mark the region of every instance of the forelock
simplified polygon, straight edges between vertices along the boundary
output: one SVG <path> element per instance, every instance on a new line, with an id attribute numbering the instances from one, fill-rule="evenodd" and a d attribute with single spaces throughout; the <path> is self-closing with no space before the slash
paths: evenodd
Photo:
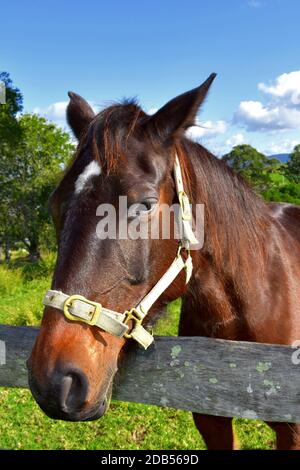
<path id="1" fill-rule="evenodd" d="M 93 120 L 90 125 L 84 138 L 85 142 L 92 150 L 94 159 L 99 162 L 105 173 L 115 172 L 121 160 L 125 158 L 126 149 L 129 138 L 134 134 L 138 126 L 148 117 L 137 104 L 135 100 L 126 100 L 120 104 L 116 104 L 109 107 L 100 112 Z"/>

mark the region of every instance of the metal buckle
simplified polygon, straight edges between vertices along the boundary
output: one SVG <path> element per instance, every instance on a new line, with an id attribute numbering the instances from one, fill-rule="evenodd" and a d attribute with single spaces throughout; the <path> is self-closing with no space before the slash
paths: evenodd
<path id="1" fill-rule="evenodd" d="M 102 308 L 101 304 L 91 301 L 80 295 L 73 295 L 69 297 L 68 297 L 65 302 L 64 304 L 63 311 L 66 317 L 67 318 L 72 321 L 80 321 L 87 324 L 91 326 L 94 326 L 97 322 L 99 318 Z M 94 307 L 94 311 L 92 312 L 88 312 L 92 315 L 90 319 L 85 319 L 81 317 L 72 314 L 69 310 L 69 309 L 72 305 L 72 303 L 77 300 L 78 300 Z"/>
<path id="2" fill-rule="evenodd" d="M 181 255 L 182 257 L 182 253 L 184 250 L 187 254 L 187 257 L 191 256 L 190 255 L 190 249 L 187 247 L 181 242 L 179 242 L 178 249 L 177 248 L 177 253 L 176 257 L 179 258 Z"/>
<path id="3" fill-rule="evenodd" d="M 178 249 L 177 252 L 177 258 L 182 257 L 182 252 L 185 251 L 187 256 L 186 255 L 186 259 L 184 259 L 184 268 L 186 275 L 186 284 L 190 280 L 193 268 L 192 258 L 190 253 L 190 249 L 182 244 L 183 243 L 179 243 Z"/>
<path id="4" fill-rule="evenodd" d="M 142 318 L 140 318 L 140 315 L 136 308 L 132 308 L 131 310 L 123 312 L 126 317 L 123 322 L 126 326 L 130 320 L 134 320 L 135 324 L 131 331 L 133 330 L 136 325 L 140 325 L 142 322 Z M 124 337 L 128 339 L 132 338 L 132 336 L 130 333 L 126 333 L 125 332 Z"/>
<path id="5" fill-rule="evenodd" d="M 189 199 L 185 191 L 181 191 L 178 195 L 179 203 L 181 208 L 182 214 L 182 219 L 184 220 L 188 220 L 188 221 L 192 220 L 192 215 L 190 206 Z"/>

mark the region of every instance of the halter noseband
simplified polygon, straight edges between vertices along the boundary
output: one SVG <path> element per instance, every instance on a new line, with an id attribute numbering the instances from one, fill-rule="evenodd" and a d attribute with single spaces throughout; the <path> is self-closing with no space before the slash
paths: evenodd
<path id="1" fill-rule="evenodd" d="M 152 306 L 165 290 L 169 287 L 180 272 L 184 269 L 186 273 L 186 283 L 188 283 L 191 277 L 193 268 L 191 254 L 190 256 L 189 246 L 198 243 L 191 226 L 192 214 L 189 199 L 184 189 L 181 169 L 178 157 L 176 154 L 174 165 L 174 176 L 177 194 L 180 206 L 180 210 L 182 225 L 182 235 L 176 257 L 169 268 L 154 286 L 139 303 L 137 306 L 122 313 L 117 312 L 104 307 L 98 302 L 91 301 L 80 295 L 68 295 L 60 291 L 52 290 L 48 290 L 43 301 L 43 305 L 62 310 L 67 319 L 74 321 L 79 321 L 87 324 L 91 326 L 96 326 L 107 332 L 119 337 L 131 338 L 135 340 L 142 346 L 147 349 L 154 340 L 153 336 L 142 326 L 142 322 Z M 128 323 L 131 319 L 134 323 L 134 327 L 130 330 Z M 183 249 L 187 251 L 187 259 L 183 258 L 182 253 Z"/>

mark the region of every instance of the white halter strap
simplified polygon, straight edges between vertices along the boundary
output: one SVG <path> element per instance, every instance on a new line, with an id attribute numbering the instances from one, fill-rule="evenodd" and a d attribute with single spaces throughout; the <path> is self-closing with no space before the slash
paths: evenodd
<path id="1" fill-rule="evenodd" d="M 48 290 L 43 301 L 44 306 L 52 307 L 63 311 L 66 318 L 72 321 L 80 321 L 92 326 L 96 326 L 107 332 L 119 337 L 131 338 L 135 340 L 142 346 L 147 349 L 154 339 L 152 335 L 142 326 L 142 322 L 152 306 L 165 290 L 169 287 L 180 272 L 185 268 L 186 276 L 186 283 L 188 283 L 192 274 L 193 265 L 191 256 L 189 250 L 190 245 L 198 243 L 191 226 L 192 214 L 189 199 L 184 190 L 181 168 L 178 158 L 176 154 L 174 166 L 174 176 L 177 194 L 180 206 L 182 226 L 182 230 L 183 234 L 176 257 L 169 268 L 137 306 L 123 313 L 116 312 L 107 308 L 103 307 L 100 303 L 91 301 L 80 295 L 68 295 L 60 291 L 52 290 Z M 133 328 L 129 331 L 128 321 L 133 320 L 134 324 Z M 183 249 L 187 250 L 187 258 L 183 259 L 182 252 Z"/>

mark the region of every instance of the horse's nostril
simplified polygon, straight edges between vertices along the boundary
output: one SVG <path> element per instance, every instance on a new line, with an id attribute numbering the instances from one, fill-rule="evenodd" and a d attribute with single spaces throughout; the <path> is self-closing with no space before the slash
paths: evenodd
<path id="1" fill-rule="evenodd" d="M 58 397 L 60 406 L 62 411 L 68 413 L 80 410 L 86 399 L 87 394 L 88 390 L 88 382 L 86 377 L 84 373 L 77 369 L 65 369 L 64 373 L 58 378 L 57 387 L 59 388 L 59 392 Z"/>
<path id="2" fill-rule="evenodd" d="M 61 408 L 65 411 L 67 411 L 68 407 L 68 401 L 69 403 L 71 399 L 72 401 L 72 394 L 71 390 L 74 382 L 72 375 L 67 375 L 69 376 L 64 376 L 61 381 L 60 400 L 60 404 Z"/>

